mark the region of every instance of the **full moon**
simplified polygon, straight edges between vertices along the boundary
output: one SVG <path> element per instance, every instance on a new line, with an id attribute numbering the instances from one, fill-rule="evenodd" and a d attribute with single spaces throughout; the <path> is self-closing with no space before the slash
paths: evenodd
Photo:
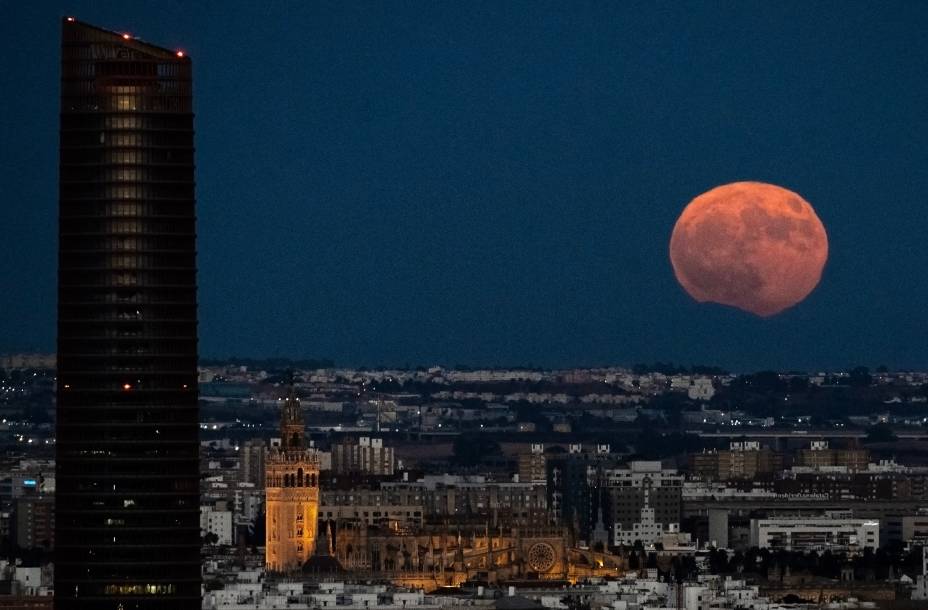
<path id="1" fill-rule="evenodd" d="M 720 186 L 698 196 L 688 204 L 675 224 L 670 243 L 670 258 L 677 280 L 697 302 L 713 302 L 735 307 L 763 317 L 774 315 L 804 300 L 818 284 L 828 255 L 828 241 L 824 226 L 809 203 L 796 193 L 778 186 L 757 182 L 738 182 Z"/>

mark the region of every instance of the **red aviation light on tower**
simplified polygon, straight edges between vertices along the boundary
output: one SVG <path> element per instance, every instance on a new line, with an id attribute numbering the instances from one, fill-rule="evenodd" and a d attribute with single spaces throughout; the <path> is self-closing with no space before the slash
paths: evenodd
<path id="1" fill-rule="evenodd" d="M 185 54 L 183 51 L 178 50 L 176 53 L 177 57 L 182 58 L 186 55 Z"/>
<path id="2" fill-rule="evenodd" d="M 126 33 L 125 33 L 123 34 L 122 35 L 123 39 L 128 40 L 131 38 L 130 34 Z"/>
<path id="3" fill-rule="evenodd" d="M 66 18 L 67 23 L 68 22 L 75 22 L 75 18 L 72 16 L 70 16 Z"/>

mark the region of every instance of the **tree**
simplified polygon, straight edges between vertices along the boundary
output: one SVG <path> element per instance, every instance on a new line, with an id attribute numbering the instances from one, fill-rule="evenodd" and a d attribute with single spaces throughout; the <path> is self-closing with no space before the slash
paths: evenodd
<path id="1" fill-rule="evenodd" d="M 217 544 L 219 540 L 218 535 L 212 532 L 208 532 L 201 538 L 201 544 L 204 546 Z"/>
<path id="2" fill-rule="evenodd" d="M 850 385 L 853 387 L 869 387 L 872 382 L 872 378 L 867 367 L 859 366 L 854 368 L 850 371 L 848 380 Z"/>
<path id="3" fill-rule="evenodd" d="M 837 558 L 831 550 L 825 550 L 823 554 L 819 557 L 819 575 L 829 578 L 839 578 L 842 564 L 838 557 Z"/>
<path id="4" fill-rule="evenodd" d="M 564 596 L 561 600 L 567 610 L 590 610 L 591 606 L 590 602 L 587 596 Z"/>
<path id="5" fill-rule="evenodd" d="M 790 604 L 800 604 L 811 603 L 810 601 L 800 597 L 793 593 L 790 593 L 783 597 L 783 603 Z"/>
<path id="6" fill-rule="evenodd" d="M 781 379 L 779 373 L 775 371 L 760 371 L 753 374 L 743 375 L 736 378 L 731 384 L 733 388 L 749 390 L 760 393 L 783 392 L 787 387 L 787 383 Z"/>
<path id="7" fill-rule="evenodd" d="M 646 568 L 653 569 L 658 568 L 657 558 L 657 554 L 655 552 L 651 552 L 647 554 L 647 559 Z"/>
<path id="8" fill-rule="evenodd" d="M 893 442 L 897 440 L 897 437 L 890 426 L 884 422 L 870 427 L 867 431 L 866 443 L 876 443 Z"/>
<path id="9" fill-rule="evenodd" d="M 794 376 L 789 381 L 789 392 L 794 394 L 799 393 L 805 392 L 809 390 L 809 382 L 807 377 L 803 376 Z"/>
<path id="10" fill-rule="evenodd" d="M 703 365 L 697 364 L 690 367 L 690 371 L 692 374 L 705 375 L 718 376 L 727 375 L 729 371 L 717 366 Z"/>
<path id="11" fill-rule="evenodd" d="M 728 560 L 728 556 L 726 551 L 713 548 L 709 550 L 709 566 L 711 574 L 722 574 L 729 571 Z"/>
<path id="12" fill-rule="evenodd" d="M 252 524 L 246 529 L 246 543 L 252 547 L 261 546 L 265 544 L 266 534 L 266 511 L 258 514 Z"/>

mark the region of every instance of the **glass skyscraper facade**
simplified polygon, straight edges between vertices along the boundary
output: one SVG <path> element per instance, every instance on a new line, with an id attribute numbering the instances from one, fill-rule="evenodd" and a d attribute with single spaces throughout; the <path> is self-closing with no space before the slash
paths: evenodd
<path id="1" fill-rule="evenodd" d="M 201 582 L 200 572 L 194 144 L 190 59 L 183 54 L 67 18 L 62 23 L 60 150 L 58 358 L 55 608 L 108 610 L 200 608 Z"/>

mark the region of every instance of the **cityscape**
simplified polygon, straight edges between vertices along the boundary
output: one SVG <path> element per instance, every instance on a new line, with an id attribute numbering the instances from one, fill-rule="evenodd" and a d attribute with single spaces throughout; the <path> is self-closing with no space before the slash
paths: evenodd
<path id="1" fill-rule="evenodd" d="M 205 362 L 199 365 L 199 534 L 205 608 L 244 608 L 493 606 L 667 608 L 919 607 L 928 600 L 928 455 L 922 446 L 928 439 L 928 372 L 857 368 L 837 373 L 730 373 L 712 366 L 683 367 L 659 363 L 623 368 L 546 370 L 424 367 L 374 370 L 337 367 L 327 362 L 243 359 Z M 4 537 L 11 595 L 38 601 L 49 594 L 56 529 L 55 356 L 21 353 L 2 358 Z"/>
<path id="2" fill-rule="evenodd" d="M 847 82 L 866 83 L 872 73 L 852 56 L 894 53 L 919 37 L 928 9 L 910 4 L 834 6 L 564 6 L 478 3 L 472 5 L 269 4 L 266 11 L 231 3 L 229 17 L 197 5 L 176 26 L 189 46 L 111 27 L 114 20 L 167 37 L 181 8 L 149 4 L 57 15 L 58 39 L 35 42 L 59 72 L 38 65 L 25 99 L 55 100 L 55 144 L 27 134 L 48 112 L 14 110 L 0 175 L 14 190 L 7 203 L 10 270 L 0 328 L 0 608 L 75 610 L 456 610 L 842 610 L 928 607 L 928 327 L 921 232 L 887 210 L 864 221 L 867 188 L 879 189 L 919 218 L 924 155 L 920 124 L 900 130 L 893 119 L 921 115 L 928 50 L 881 64 L 890 108 L 864 93 L 853 99 L 871 112 L 847 147 L 830 121 L 844 121 L 836 105 L 807 120 L 800 108 L 844 101 Z M 649 163 L 673 167 L 648 203 L 621 208 L 631 229 L 602 237 L 608 208 L 594 206 L 593 167 L 619 157 L 639 168 L 622 180 L 646 183 Z M 40 184 L 56 190 L 55 246 L 14 227 L 31 223 L 11 203 Z M 607 51 L 636 56 L 623 31 L 673 67 L 636 81 L 636 65 L 622 64 L 611 83 L 595 83 Z M 768 123 L 803 134 L 815 172 L 781 164 L 797 156 L 750 139 Z M 658 79 L 681 101 L 695 65 L 697 80 L 731 74 L 718 99 L 693 84 L 695 113 L 664 109 Z M 660 138 L 708 125 L 729 134 L 702 150 L 690 141 L 678 166 Z M 807 97 L 768 114 L 739 96 L 787 82 Z M 638 119 L 610 136 L 600 95 L 625 90 Z M 425 177 L 431 162 L 459 193 L 454 212 L 425 210 L 425 202 L 444 191 Z M 340 114 L 347 99 L 352 124 L 301 123 L 300 99 Z M 354 95 L 377 82 L 407 106 L 393 115 L 376 95 Z M 24 26 L 47 30 L 49 9 L 16 8 Z M 591 126 L 586 152 L 555 116 Z M 882 256 L 857 232 L 867 221 L 880 248 L 902 248 L 904 256 Z M 223 163 L 222 139 L 243 143 L 247 158 Z M 572 208 L 564 215 L 544 195 L 567 185 Z M 361 207 L 332 218 L 332 188 Z M 17 147 L 55 157 L 56 177 L 27 154 L 9 154 Z M 808 45 L 818 51 L 787 75 L 788 54 Z M 890 187 L 878 166 L 919 169 Z M 391 174 L 366 192 L 359 186 L 382 162 Z M 293 159 L 314 177 L 306 183 L 283 170 Z M 527 151 L 547 149 L 564 162 L 555 169 Z M 769 63 L 753 85 L 745 70 L 758 57 Z M 493 194 L 491 208 L 467 203 L 481 188 Z M 540 202 L 533 208 L 511 194 L 518 184 Z M 649 235 L 637 218 L 656 217 L 662 233 Z M 471 151 L 464 125 L 485 133 Z M 298 33 L 299 17 L 313 17 L 312 35 Z M 217 36 L 214 18 L 243 37 Z M 668 126 L 635 132 L 660 115 Z M 17 263 L 22 251 L 35 253 L 34 267 Z M 393 228 L 420 217 L 410 234 Z"/>

